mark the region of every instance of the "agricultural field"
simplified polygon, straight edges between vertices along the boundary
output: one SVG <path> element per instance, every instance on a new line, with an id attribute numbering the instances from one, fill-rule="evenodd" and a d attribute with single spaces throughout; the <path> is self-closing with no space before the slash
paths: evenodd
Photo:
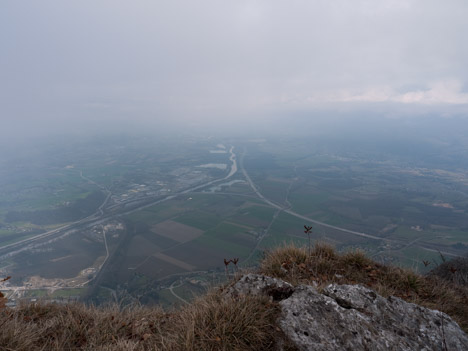
<path id="1" fill-rule="evenodd" d="M 224 164 L 227 168 L 229 153 L 216 153 L 216 142 L 208 142 L 201 139 L 172 139 L 161 137 L 156 139 L 150 137 L 136 138 L 124 138 L 106 137 L 99 140 L 89 139 L 54 140 L 35 147 L 33 151 L 29 146 L 16 150 L 15 154 L 10 156 L 5 154 L 0 163 L 0 241 L 10 242 L 29 233 L 36 234 L 58 226 L 74 222 L 98 213 L 99 209 L 105 205 L 107 210 L 115 212 L 128 202 L 149 198 L 155 198 L 223 175 L 226 171 L 211 167 L 199 167 L 203 165 Z"/>
<path id="2" fill-rule="evenodd" d="M 134 233 L 127 232 L 125 248 L 118 251 L 119 265 L 108 265 L 104 276 L 110 276 L 131 290 L 136 278 L 139 292 L 149 285 L 199 274 L 223 274 L 223 259 L 238 258 L 240 267 L 254 266 L 264 251 L 276 246 L 293 242 L 299 245 L 308 246 L 309 238 L 304 232 L 303 226 L 307 221 L 284 211 L 288 208 L 295 213 L 322 222 L 327 225 L 314 224 L 310 240 L 328 242 L 341 251 L 361 249 L 382 262 L 412 267 L 422 271 L 430 269 L 421 263 L 429 260 L 434 265 L 442 259 L 437 250 L 456 255 L 465 252 L 468 244 L 464 228 L 468 227 L 465 214 L 466 200 L 461 194 L 462 184 L 453 192 L 453 173 L 397 167 L 395 163 L 383 163 L 319 153 L 300 157 L 300 163 L 282 150 L 277 156 L 265 145 L 250 145 L 245 159 L 245 167 L 257 189 L 265 198 L 282 207 L 277 209 L 257 196 L 247 181 L 239 174 L 230 182 L 184 194 L 162 204 L 158 204 L 130 214 L 123 218 Z M 150 301 L 171 301 L 168 290 L 151 291 Z M 183 278 L 177 290 L 179 297 L 187 295 L 190 289 Z M 356 235 L 341 229 L 370 234 L 372 238 Z M 441 174 L 448 178 L 442 182 Z M 177 304 L 182 301 L 176 297 Z"/>
<path id="3" fill-rule="evenodd" d="M 79 297 L 98 303 L 110 300 L 178 305 L 190 299 L 211 284 L 222 281 L 241 269 L 255 267 L 266 250 L 293 242 L 306 247 L 316 241 L 327 242 L 341 251 L 361 249 L 378 261 L 411 267 L 425 273 L 443 259 L 468 254 L 468 187 L 467 170 L 453 160 L 435 161 L 429 158 L 414 160 L 403 151 L 396 154 L 383 149 L 355 148 L 351 145 L 342 146 L 322 140 L 258 139 L 234 139 L 224 143 L 211 138 L 157 141 L 142 138 L 90 144 L 74 144 L 55 155 L 43 156 L 41 168 L 34 162 L 27 166 L 42 172 L 26 173 L 15 182 L 5 182 L 0 208 L 0 268 L 4 275 L 13 275 L 11 282 L 31 289 L 30 298 L 40 297 L 43 291 L 63 291 L 63 298 L 73 289 L 79 289 Z M 24 160 L 9 160 L 11 166 L 24 167 Z M 304 225 L 314 226 L 310 236 L 304 233 Z M 224 259 L 237 261 L 225 267 Z M 26 239 L 29 244 L 22 247 L 18 242 Z M 225 145 L 234 145 L 234 154 L 230 150 Z"/>
<path id="4" fill-rule="evenodd" d="M 127 243 L 119 253 L 119 259 L 113 268 L 108 266 L 109 276 L 116 272 L 127 272 L 120 275 L 121 279 L 130 281 L 136 276 L 145 276 L 149 282 L 164 279 L 186 273 L 224 269 L 223 259 L 239 258 L 240 263 L 255 249 L 258 238 L 268 225 L 273 214 L 272 210 L 259 203 L 252 202 L 251 199 L 237 196 L 202 192 L 189 194 L 182 200 L 178 198 L 166 202 L 164 206 L 158 205 L 133 213 L 124 219 L 132 229 L 134 234 L 127 232 Z"/>
<path id="5" fill-rule="evenodd" d="M 230 150 L 216 141 L 197 138 L 115 138 L 109 137 L 98 140 L 52 140 L 32 151 L 28 148 L 17 152 L 14 156 L 2 155 L 0 167 L 0 274 L 14 277 L 8 282 L 17 291 L 69 290 L 74 287 L 81 289 L 87 286 L 89 291 L 79 295 L 117 296 L 115 291 L 100 286 L 110 278 L 113 286 L 125 283 L 128 276 L 142 272 L 152 278 L 160 278 L 172 274 L 199 269 L 200 264 L 183 258 L 184 250 L 177 252 L 177 245 L 202 245 L 207 240 L 202 236 L 215 225 L 209 218 L 194 212 L 208 202 L 211 207 L 200 212 L 218 217 L 237 206 L 236 201 L 219 207 L 221 200 L 207 202 L 203 195 L 192 197 L 179 194 L 207 183 L 207 199 L 215 199 L 210 184 L 226 176 L 231 166 Z M 242 197 L 246 190 L 242 180 L 231 179 L 225 183 L 215 185 L 225 190 L 231 187 Z M 114 272 L 115 259 L 125 265 L 124 271 Z M 231 248 L 236 254 L 246 249 L 231 241 Z M 194 219 L 205 224 L 205 228 L 190 224 Z M 169 205 L 165 202 L 173 198 Z"/>
<path id="6" fill-rule="evenodd" d="M 408 160 L 408 153 L 390 153 L 375 149 L 375 155 L 367 149 L 358 150 L 350 144 L 347 149 L 325 142 L 321 145 L 316 142 L 295 141 L 295 151 L 288 151 L 288 144 L 275 141 L 249 144 L 249 151 L 245 158 L 245 164 L 253 181 L 264 196 L 275 203 L 286 206 L 296 213 L 332 226 L 369 234 L 383 240 L 362 238 L 324 226 L 314 225 L 314 237 L 332 243 L 340 249 L 362 248 L 383 261 L 422 269 L 422 260 L 429 258 L 440 261 L 438 250 L 455 255 L 468 254 L 468 180 L 463 163 L 436 162 L 430 159 Z M 266 246 L 272 246 L 292 238 L 303 242 L 301 228 L 305 221 L 281 212 L 270 228 L 270 234 L 262 243 Z"/>

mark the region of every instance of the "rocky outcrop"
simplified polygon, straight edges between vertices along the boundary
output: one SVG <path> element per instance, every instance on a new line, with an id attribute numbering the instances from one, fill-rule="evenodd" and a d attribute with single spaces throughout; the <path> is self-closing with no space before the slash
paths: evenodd
<path id="1" fill-rule="evenodd" d="M 329 285 L 321 293 L 313 286 L 302 286 L 294 287 L 281 280 L 261 275 L 249 274 L 243 277 L 227 291 L 232 296 L 244 294 L 266 295 L 279 302 L 282 312 L 278 322 L 283 332 L 300 350 L 409 350 L 468 350 L 468 337 L 448 315 L 407 302 L 395 297 L 384 298 L 368 288 L 358 285 Z"/>
<path id="2" fill-rule="evenodd" d="M 236 297 L 240 295 L 260 296 L 258 295 L 270 296 L 275 301 L 281 301 L 291 296 L 294 291 L 294 287 L 290 284 L 282 280 L 262 275 L 252 274 L 248 274 L 241 277 L 235 284 L 227 290 L 226 294 L 232 297 Z"/>

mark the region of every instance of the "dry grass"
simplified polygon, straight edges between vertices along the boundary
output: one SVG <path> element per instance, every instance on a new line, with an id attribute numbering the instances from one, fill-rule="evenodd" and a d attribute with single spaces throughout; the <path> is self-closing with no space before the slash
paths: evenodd
<path id="1" fill-rule="evenodd" d="M 322 243 L 317 243 L 313 248 L 309 258 L 306 249 L 288 245 L 267 253 L 261 265 L 261 272 L 288 281 L 294 285 L 317 283 L 322 287 L 331 283 L 346 284 L 361 284 L 369 287 L 386 297 L 391 295 L 399 297 L 409 302 L 416 303 L 429 308 L 441 310 L 451 316 L 468 333 L 468 287 L 450 283 L 434 275 L 424 276 L 418 274 L 411 270 L 380 264 L 367 257 L 362 251 L 358 250 L 341 254 L 337 253 L 332 246 Z"/>
<path id="2" fill-rule="evenodd" d="M 279 341 L 288 350 L 288 340 L 281 340 L 281 334 L 276 322 L 279 311 L 278 305 L 265 298 L 246 296 L 233 299 L 224 296 L 220 290 L 210 292 L 179 310 L 166 312 L 159 308 L 135 306 L 123 309 L 113 306 L 105 308 L 88 307 L 80 304 L 61 305 L 55 304 L 33 304 L 20 306 L 15 309 L 0 308 L 0 346 L 1 351 L 70 350 L 126 351 L 155 350 L 275 350 Z M 468 287 L 455 284 L 433 275 L 421 276 L 410 270 L 378 264 L 369 258 L 361 250 L 339 254 L 330 245 L 316 244 L 309 255 L 306 249 L 293 246 L 284 246 L 266 254 L 260 266 L 261 273 L 286 280 L 294 285 L 318 283 L 320 288 L 330 283 L 349 284 L 362 284 L 375 290 L 383 296 L 395 295 L 407 301 L 443 311 L 453 317 L 464 330 L 468 332 Z"/>
<path id="3" fill-rule="evenodd" d="M 265 298 L 256 298 L 248 296 L 237 299 L 229 299 L 213 293 L 201 298 L 191 306 L 183 310 L 179 315 L 180 322 L 184 324 L 184 333 L 178 335 L 178 345 L 183 345 L 185 350 L 271 350 L 274 345 L 274 337 L 277 332 L 275 326 L 275 320 L 279 311 L 275 305 Z"/>
<path id="4" fill-rule="evenodd" d="M 171 313 L 165 312 L 158 308 L 141 307 L 137 306 L 120 310 L 115 306 L 102 309 L 78 304 L 65 305 L 49 304 L 24 305 L 12 310 L 3 310 L 0 315 L 0 340 L 1 350 L 58 350 L 126 350 L 269 350 L 274 346 L 276 330 L 274 324 L 278 312 L 276 307 L 267 300 L 262 298 L 247 297 L 234 300 L 223 297 L 218 293 L 209 293 L 185 308 Z"/>

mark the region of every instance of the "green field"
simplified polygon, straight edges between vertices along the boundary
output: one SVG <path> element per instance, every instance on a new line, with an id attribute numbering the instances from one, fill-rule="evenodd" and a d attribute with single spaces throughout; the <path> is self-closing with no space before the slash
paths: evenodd
<path id="1" fill-rule="evenodd" d="M 165 300 L 174 302 L 174 298 L 162 290 L 157 298 L 157 284 L 187 274 L 208 274 L 224 272 L 224 259 L 240 258 L 240 264 L 255 265 L 263 251 L 285 243 L 309 244 L 303 229 L 308 221 L 286 213 L 286 209 L 333 226 L 372 235 L 372 238 L 314 223 L 311 242 L 326 241 L 340 250 L 361 248 L 382 260 L 420 269 L 422 260 L 437 260 L 437 249 L 455 256 L 468 253 L 468 168 L 460 159 L 465 149 L 460 148 L 456 158 L 439 143 L 431 144 L 428 153 L 411 140 L 410 147 L 379 143 L 378 138 L 369 144 L 360 144 L 358 137 L 347 143 L 341 137 L 331 138 L 290 137 L 286 133 L 280 137 L 222 140 L 216 137 L 138 138 L 83 139 L 49 144 L 31 154 L 26 149 L 22 157 L 10 157 L 0 165 L 3 172 L 0 178 L 0 244 L 5 245 L 93 215 L 97 225 L 79 224 L 78 231 L 50 243 L 43 248 L 0 261 L 0 267 L 12 267 L 12 274 L 19 280 L 29 276 L 73 278 L 83 269 L 100 266 L 107 254 L 103 240 L 102 225 L 114 220 L 122 223 L 122 231 L 107 235 L 109 259 L 97 284 L 114 289 L 123 287 L 143 296 L 149 301 Z M 222 179 L 229 171 L 197 166 L 213 163 L 229 164 L 227 153 L 209 153 L 220 143 L 235 146 L 239 170 L 230 180 Z M 283 208 L 272 207 L 254 192 L 243 173 L 242 164 L 261 195 Z M 94 294 L 109 297 L 109 292 L 98 287 Z M 186 286 L 176 290 L 186 296 Z M 162 199 L 159 204 L 137 210 Z M 175 196 L 164 202 L 166 196 Z"/>

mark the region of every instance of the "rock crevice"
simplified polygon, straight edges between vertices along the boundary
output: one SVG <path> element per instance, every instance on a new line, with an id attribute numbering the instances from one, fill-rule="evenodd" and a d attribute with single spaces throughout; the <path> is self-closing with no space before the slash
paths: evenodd
<path id="1" fill-rule="evenodd" d="M 385 298 L 368 288 L 358 285 L 341 285 L 331 284 L 320 292 L 312 286 L 303 285 L 296 287 L 279 279 L 253 274 L 249 274 L 244 276 L 227 291 L 230 296 L 249 295 L 265 295 L 280 303 L 281 313 L 278 322 L 285 335 L 301 350 L 409 350 L 468 350 L 468 337 L 449 316 L 439 311 L 428 309 L 418 305 L 406 302 L 396 297 Z"/>

